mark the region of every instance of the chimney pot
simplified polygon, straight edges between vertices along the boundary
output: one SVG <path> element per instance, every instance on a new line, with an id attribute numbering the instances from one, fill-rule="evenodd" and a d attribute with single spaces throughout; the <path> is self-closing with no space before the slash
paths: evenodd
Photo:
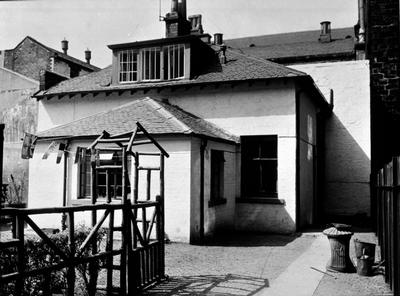
<path id="1" fill-rule="evenodd" d="M 64 38 L 65 39 L 61 41 L 61 47 L 65 55 L 66 53 L 67 55 L 68 47 L 68 41 Z"/>
<path id="2" fill-rule="evenodd" d="M 85 49 L 85 59 L 88 64 L 90 64 L 91 56 L 91 52 L 88 48 L 86 51 Z"/>
<path id="3" fill-rule="evenodd" d="M 178 13 L 183 20 L 186 20 L 187 16 L 186 1 L 187 0 L 178 0 Z"/>
<path id="4" fill-rule="evenodd" d="M 196 35 L 196 34 L 200 34 L 200 35 L 204 33 L 202 25 L 202 15 L 198 14 L 199 15 L 192 15 L 188 17 L 191 27 L 191 34 Z"/>
<path id="5" fill-rule="evenodd" d="M 214 36 L 214 44 L 217 45 L 222 45 L 223 43 L 223 34 L 221 33 L 215 33 Z"/>
<path id="6" fill-rule="evenodd" d="M 172 0 L 171 3 L 171 12 L 178 12 L 178 0 Z"/>
<path id="7" fill-rule="evenodd" d="M 329 21 L 324 21 L 320 23 L 321 25 L 321 31 L 319 41 L 322 43 L 326 43 L 331 42 L 331 22 Z"/>

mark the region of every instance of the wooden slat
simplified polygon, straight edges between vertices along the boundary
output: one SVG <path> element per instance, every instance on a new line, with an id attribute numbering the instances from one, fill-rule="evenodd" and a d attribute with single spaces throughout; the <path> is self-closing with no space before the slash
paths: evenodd
<path id="1" fill-rule="evenodd" d="M 27 223 L 36 233 L 55 253 L 60 256 L 62 260 L 68 261 L 69 258 L 67 257 L 65 253 L 61 251 L 49 237 L 32 221 L 30 217 L 26 216 L 24 218 Z"/>
<path id="2" fill-rule="evenodd" d="M 138 170 L 149 170 L 147 171 L 156 170 L 160 170 L 160 167 L 144 167 L 140 166 L 139 165 Z"/>
<path id="3" fill-rule="evenodd" d="M 70 296 L 74 296 L 75 286 L 75 278 L 76 276 L 75 271 L 75 267 L 73 263 L 75 257 L 76 249 L 75 243 L 74 222 L 74 214 L 71 210 L 69 213 L 68 211 L 68 242 L 70 250 L 70 257 L 69 261 L 70 263 L 68 267 L 67 274 L 67 295 Z"/>
<path id="4" fill-rule="evenodd" d="M 96 166 L 95 170 L 96 168 L 96 170 L 109 169 L 122 169 L 122 166 L 120 165 L 104 165 L 102 166 Z"/>
<path id="5" fill-rule="evenodd" d="M 3 242 L 0 242 L 0 249 L 8 248 L 13 247 L 17 247 L 19 242 L 19 240 L 17 239 L 11 239 L 11 240 Z"/>
<path id="6" fill-rule="evenodd" d="M 114 138 L 100 139 L 96 142 L 99 143 L 112 143 L 121 142 L 119 143 L 123 142 L 127 142 L 131 139 L 127 137 L 124 138 Z"/>
<path id="7" fill-rule="evenodd" d="M 82 252 L 93 239 L 95 239 L 95 235 L 96 235 L 99 229 L 106 219 L 111 210 L 107 209 L 99 221 L 92 229 L 89 234 L 86 238 L 82 244 L 79 249 L 79 252 Z"/>
<path id="8" fill-rule="evenodd" d="M 136 124 L 139 128 L 141 132 L 143 132 L 144 135 L 151 140 L 153 144 L 157 147 L 164 156 L 169 157 L 169 154 L 163 149 L 161 145 L 159 145 L 157 141 L 151 136 L 139 122 L 136 122 Z"/>

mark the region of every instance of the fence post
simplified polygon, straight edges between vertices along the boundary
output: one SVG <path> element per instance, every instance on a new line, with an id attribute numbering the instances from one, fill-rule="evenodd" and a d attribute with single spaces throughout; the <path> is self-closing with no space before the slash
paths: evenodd
<path id="1" fill-rule="evenodd" d="M 400 192 L 399 188 L 400 184 L 400 157 L 393 157 L 393 188 L 394 186 L 393 196 L 393 244 L 392 248 L 393 252 L 393 256 L 392 260 L 393 264 L 393 287 L 394 295 L 398 295 L 400 291 L 399 292 L 400 286 L 400 278 L 399 280 L 400 274 L 399 270 L 400 268 L 399 252 L 400 244 L 400 237 L 399 239 L 400 231 L 400 204 L 399 200 L 400 196 Z"/>
<path id="2" fill-rule="evenodd" d="M 18 240 L 19 240 L 17 250 L 17 271 L 19 274 L 17 278 L 15 286 L 16 288 L 15 290 L 16 296 L 18 296 L 22 295 L 22 291 L 24 290 L 24 279 L 23 275 L 25 267 L 25 258 L 24 237 L 24 216 L 20 213 L 16 213 L 16 232 Z"/>
<path id="3" fill-rule="evenodd" d="M 158 205 L 157 227 L 157 239 L 159 242 L 159 253 L 157 257 L 158 265 L 158 269 L 157 273 L 160 279 L 165 276 L 165 272 L 164 251 L 164 245 L 165 241 L 164 230 L 164 200 L 163 196 L 159 195 L 156 198 Z"/>
<path id="4" fill-rule="evenodd" d="M 76 251 L 74 229 L 74 212 L 69 210 L 68 215 L 68 242 L 70 250 L 70 260 L 67 273 L 67 285 L 68 291 L 67 289 L 68 296 L 72 296 L 74 295 L 75 285 L 75 257 Z"/>

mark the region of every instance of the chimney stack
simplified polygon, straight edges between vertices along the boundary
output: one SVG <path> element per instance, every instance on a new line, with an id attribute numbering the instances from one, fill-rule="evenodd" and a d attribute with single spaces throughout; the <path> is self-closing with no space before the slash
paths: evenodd
<path id="1" fill-rule="evenodd" d="M 178 0 L 178 13 L 183 20 L 186 20 L 187 18 L 187 17 L 186 0 Z M 172 0 L 174 1 L 176 0 Z"/>
<path id="2" fill-rule="evenodd" d="M 217 45 L 222 45 L 223 43 L 223 34 L 221 33 L 215 33 L 214 36 L 214 44 Z"/>
<path id="3" fill-rule="evenodd" d="M 186 19 L 187 15 L 186 8 L 186 0 L 171 0 L 171 12 L 167 13 L 164 19 L 166 23 L 166 38 L 188 35 L 190 34 L 191 29 L 189 21 Z"/>
<path id="4" fill-rule="evenodd" d="M 90 65 L 91 55 L 91 51 L 88 49 L 86 49 L 85 52 L 85 59 L 88 65 L 89 63 Z"/>
<path id="5" fill-rule="evenodd" d="M 61 41 L 61 45 L 62 51 L 65 53 L 63 54 L 67 54 L 68 48 L 68 41 L 64 38 L 65 39 Z"/>
<path id="6" fill-rule="evenodd" d="M 319 41 L 322 43 L 326 43 L 331 42 L 331 22 L 329 21 L 324 21 L 320 23 L 321 25 L 321 31 Z"/>
<path id="7" fill-rule="evenodd" d="M 359 25 L 358 36 L 355 37 L 358 39 L 358 43 L 362 44 L 365 43 L 365 0 L 359 0 L 358 7 Z"/>

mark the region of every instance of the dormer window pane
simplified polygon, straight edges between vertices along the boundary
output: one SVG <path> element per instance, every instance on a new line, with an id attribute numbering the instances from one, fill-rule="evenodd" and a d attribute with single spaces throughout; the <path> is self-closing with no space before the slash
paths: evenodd
<path id="1" fill-rule="evenodd" d="M 121 51 L 119 54 L 119 81 L 122 82 L 130 82 L 137 81 L 137 71 L 138 65 L 137 52 L 132 50 L 127 50 L 125 51 Z"/>
<path id="2" fill-rule="evenodd" d="M 161 78 L 161 67 L 160 58 L 161 52 L 160 48 L 149 48 L 147 49 L 143 49 L 142 54 L 142 79 L 145 80 L 160 80 Z"/>
<path id="3" fill-rule="evenodd" d="M 167 67 L 168 79 L 184 78 L 184 45 L 180 44 L 181 45 L 173 45 L 169 46 L 166 48 L 166 52 L 167 58 L 165 59 L 167 63 Z"/>

